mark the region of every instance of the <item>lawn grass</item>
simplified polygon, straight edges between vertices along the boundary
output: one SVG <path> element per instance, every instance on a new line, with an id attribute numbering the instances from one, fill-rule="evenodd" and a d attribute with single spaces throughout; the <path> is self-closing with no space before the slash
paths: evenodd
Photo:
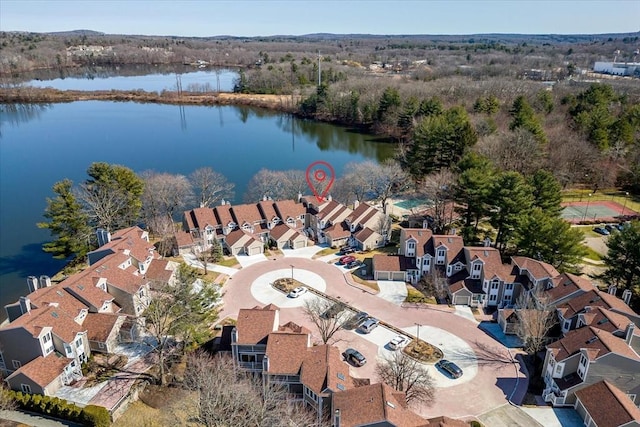
<path id="1" fill-rule="evenodd" d="M 375 281 L 373 281 L 367 280 L 360 275 L 360 269 L 358 269 L 351 273 L 351 276 L 353 280 L 353 281 L 370 288 L 376 291 L 377 292 L 379 292 L 379 287 Z"/>
<path id="2" fill-rule="evenodd" d="M 235 267 L 239 265 L 235 257 L 225 257 L 225 259 L 215 263 L 215 264 L 226 267 Z"/>
<path id="3" fill-rule="evenodd" d="M 586 247 L 587 255 L 586 253 L 585 258 L 596 261 L 601 261 L 603 256 L 590 247 Z"/>
<path id="4" fill-rule="evenodd" d="M 413 339 L 402 351 L 408 356 L 418 360 L 422 362 L 429 363 L 434 363 L 443 358 L 443 352 L 438 348 L 422 340 Z"/>
<path id="5" fill-rule="evenodd" d="M 438 304 L 435 298 L 426 296 L 416 288 L 410 285 L 407 285 L 407 297 L 405 298 L 405 302 L 410 303 L 423 303 Z"/>
<path id="6" fill-rule="evenodd" d="M 632 195 L 627 196 L 625 192 L 614 190 L 601 190 L 595 193 L 589 189 L 574 189 L 570 190 L 562 191 L 562 202 L 568 202 L 585 201 L 588 199 L 591 201 L 614 201 L 622 206 L 627 208 L 636 212 L 640 212 L 640 198 Z"/>
<path id="7" fill-rule="evenodd" d="M 339 250 L 340 249 L 330 248 L 326 248 L 324 249 L 323 249 L 314 255 L 313 258 L 314 259 L 324 256 L 330 255 L 332 254 L 336 254 L 336 258 L 338 256 L 337 253 Z"/>

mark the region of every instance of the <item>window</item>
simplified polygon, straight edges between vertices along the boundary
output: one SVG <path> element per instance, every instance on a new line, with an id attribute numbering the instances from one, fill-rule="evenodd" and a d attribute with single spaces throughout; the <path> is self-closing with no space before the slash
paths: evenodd
<path id="1" fill-rule="evenodd" d="M 45 344 L 49 341 L 51 340 L 51 334 L 50 333 L 46 334 L 43 338 L 43 343 L 45 343 Z"/>
<path id="2" fill-rule="evenodd" d="M 144 289 L 145 288 L 142 288 L 140 289 L 138 294 L 140 298 L 143 298 L 145 296 Z"/>
<path id="3" fill-rule="evenodd" d="M 513 290 L 514 284 L 512 283 L 508 283 L 505 285 L 505 289 L 508 290 Z"/>
<path id="4" fill-rule="evenodd" d="M 78 338 L 75 343 L 76 347 L 76 348 L 80 348 L 82 345 L 82 338 Z"/>
<path id="5" fill-rule="evenodd" d="M 21 362 L 18 360 L 12 360 L 12 362 L 13 368 L 18 369 L 21 367 Z"/>
<path id="6" fill-rule="evenodd" d="M 243 362 L 249 362 L 254 363 L 258 360 L 256 360 L 256 355 L 250 354 L 241 354 L 240 357 L 240 361 Z"/>
<path id="7" fill-rule="evenodd" d="M 477 271 L 481 270 L 481 264 L 477 263 L 473 265 L 473 271 Z"/>
<path id="8" fill-rule="evenodd" d="M 27 393 L 31 393 L 31 389 L 30 385 L 26 384 L 21 384 L 21 388 L 23 392 Z"/>
<path id="9" fill-rule="evenodd" d="M 587 362 L 587 357 L 586 359 L 585 355 L 581 355 L 580 364 L 581 366 L 585 366 L 586 368 Z"/>
<path id="10" fill-rule="evenodd" d="M 415 249 L 415 243 L 413 242 L 408 242 L 408 249 L 411 250 Z"/>
<path id="11" fill-rule="evenodd" d="M 498 289 L 499 283 L 494 281 L 494 282 L 491 283 L 491 289 Z"/>
<path id="12" fill-rule="evenodd" d="M 345 386 L 342 384 L 338 383 L 337 386 L 338 390 L 343 391 L 345 390 Z"/>
<path id="13" fill-rule="evenodd" d="M 444 249 L 440 249 L 439 251 L 438 249 L 438 253 L 437 256 L 440 257 L 444 257 L 445 255 L 445 251 Z"/>
<path id="14" fill-rule="evenodd" d="M 317 396 L 312 390 L 307 387 L 305 387 L 305 394 L 315 402 L 316 400 L 317 402 Z"/>
<path id="15" fill-rule="evenodd" d="M 496 301 L 497 299 L 497 295 L 493 294 L 491 294 L 489 300 L 492 301 Z"/>
<path id="16" fill-rule="evenodd" d="M 510 301 L 511 299 L 511 295 L 505 295 L 504 298 L 505 301 Z"/>
<path id="17" fill-rule="evenodd" d="M 570 320 L 565 320 L 563 325 L 563 329 L 566 330 L 568 330 L 569 329 L 571 324 Z"/>
<path id="18" fill-rule="evenodd" d="M 104 343 L 100 342 L 99 341 L 98 346 L 100 349 L 104 349 L 105 347 Z"/>

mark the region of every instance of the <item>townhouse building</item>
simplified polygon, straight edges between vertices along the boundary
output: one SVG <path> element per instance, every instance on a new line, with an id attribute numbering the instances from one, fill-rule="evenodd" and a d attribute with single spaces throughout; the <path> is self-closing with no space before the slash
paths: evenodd
<path id="1" fill-rule="evenodd" d="M 544 400 L 555 406 L 576 406 L 576 392 L 601 381 L 606 380 L 617 387 L 633 401 L 637 407 L 640 403 L 640 356 L 636 350 L 638 346 L 637 342 L 640 338 L 636 332 L 637 327 L 630 321 L 622 333 L 614 333 L 592 326 L 585 326 L 570 331 L 560 340 L 547 345 L 543 369 L 545 388 L 542 395 Z"/>
<path id="2" fill-rule="evenodd" d="M 88 267 L 54 285 L 48 276 L 29 276 L 27 280 L 29 295 L 21 297 L 16 303 L 5 306 L 9 323 L 0 328 L 0 368 L 10 387 L 15 390 L 52 395 L 63 385 L 67 385 L 81 377 L 81 364 L 87 361 L 92 352 L 111 353 L 122 339 L 124 329 L 127 340 L 134 339 L 137 335 L 134 319 L 142 314 L 148 305 L 151 298 L 147 274 L 156 269 L 156 276 L 172 280 L 172 272 L 159 272 L 169 264 L 164 263 L 157 269 L 153 262 L 160 262 L 148 241 L 148 235 L 136 226 L 111 233 L 102 230 L 98 230 L 98 240 L 102 245 L 90 254 Z"/>

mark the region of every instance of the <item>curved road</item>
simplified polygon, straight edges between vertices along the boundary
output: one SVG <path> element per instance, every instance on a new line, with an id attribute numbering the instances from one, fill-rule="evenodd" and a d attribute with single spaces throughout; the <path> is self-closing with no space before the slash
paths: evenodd
<path id="1" fill-rule="evenodd" d="M 523 394 L 527 387 L 527 379 L 519 370 L 519 365 L 513 363 L 509 351 L 499 343 L 479 329 L 475 323 L 456 314 L 447 306 L 435 306 L 427 308 L 404 308 L 345 283 L 344 271 L 330 264 L 303 258 L 288 257 L 254 264 L 237 271 L 224 286 L 224 305 L 219 316 L 236 318 L 239 309 L 265 305 L 265 301 L 258 301 L 254 295 L 261 285 L 260 277 L 271 277 L 276 270 L 282 271 L 283 277 L 290 277 L 292 265 L 296 278 L 304 283 L 305 272 L 312 272 L 314 277 L 320 276 L 327 286 L 324 292 L 403 330 L 415 335 L 420 324 L 420 338 L 444 349 L 445 357 L 459 361 L 465 372 L 462 378 L 455 380 L 449 379 L 432 367 L 437 387 L 435 404 L 414 409 L 425 417 L 445 415 L 455 418 L 474 417 L 505 404 L 512 393 Z M 376 381 L 374 360 L 384 353 L 371 337 L 375 334 L 363 336 L 351 331 L 341 331 L 335 336 L 338 340 L 335 344 L 342 351 L 348 347 L 356 347 L 370 362 L 360 368 L 351 367 L 351 374 L 355 377 L 364 377 Z M 297 300 L 289 300 L 298 304 L 288 304 L 280 309 L 280 324 L 292 321 L 309 328 L 314 333 L 315 329 L 305 317 L 301 309 L 304 298 L 312 296 L 308 293 Z M 263 295 L 262 291 L 258 290 L 258 295 Z"/>

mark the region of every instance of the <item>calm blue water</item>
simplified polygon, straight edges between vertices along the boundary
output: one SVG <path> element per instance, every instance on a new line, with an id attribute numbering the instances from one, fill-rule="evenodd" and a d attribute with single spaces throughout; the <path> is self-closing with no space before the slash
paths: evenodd
<path id="1" fill-rule="evenodd" d="M 26 289 L 26 275 L 54 274 L 64 263 L 41 251 L 41 246 L 49 237 L 48 231 L 39 229 L 34 225 L 41 220 L 53 183 L 68 177 L 77 184 L 86 178 L 86 169 L 92 162 L 99 161 L 125 165 L 137 172 L 152 170 L 187 175 L 197 168 L 208 166 L 223 174 L 236 185 L 236 200 L 240 202 L 250 178 L 262 168 L 277 170 L 296 169 L 304 170 L 312 161 L 323 160 L 332 164 L 338 176 L 342 174 L 345 163 L 370 159 L 380 161 L 392 156 L 394 145 L 372 141 L 372 137 L 331 125 L 299 120 L 264 110 L 229 106 L 213 107 L 165 105 L 87 101 L 41 107 L 0 105 L 0 306 L 15 301 Z"/>
<path id="2" fill-rule="evenodd" d="M 145 91 L 160 92 L 164 90 L 176 90 L 177 82 L 177 75 L 173 72 L 163 74 L 151 74 L 136 76 L 117 76 L 99 77 L 88 74 L 81 77 L 69 77 L 44 80 L 31 80 L 24 84 L 36 87 L 49 87 L 61 90 L 84 90 L 88 91 L 99 90 L 134 90 L 141 89 Z M 183 91 L 199 91 L 207 86 L 207 90 L 229 92 L 233 90 L 234 80 L 238 74 L 230 70 L 218 70 L 218 72 L 208 70 L 190 72 L 179 74 Z"/>

